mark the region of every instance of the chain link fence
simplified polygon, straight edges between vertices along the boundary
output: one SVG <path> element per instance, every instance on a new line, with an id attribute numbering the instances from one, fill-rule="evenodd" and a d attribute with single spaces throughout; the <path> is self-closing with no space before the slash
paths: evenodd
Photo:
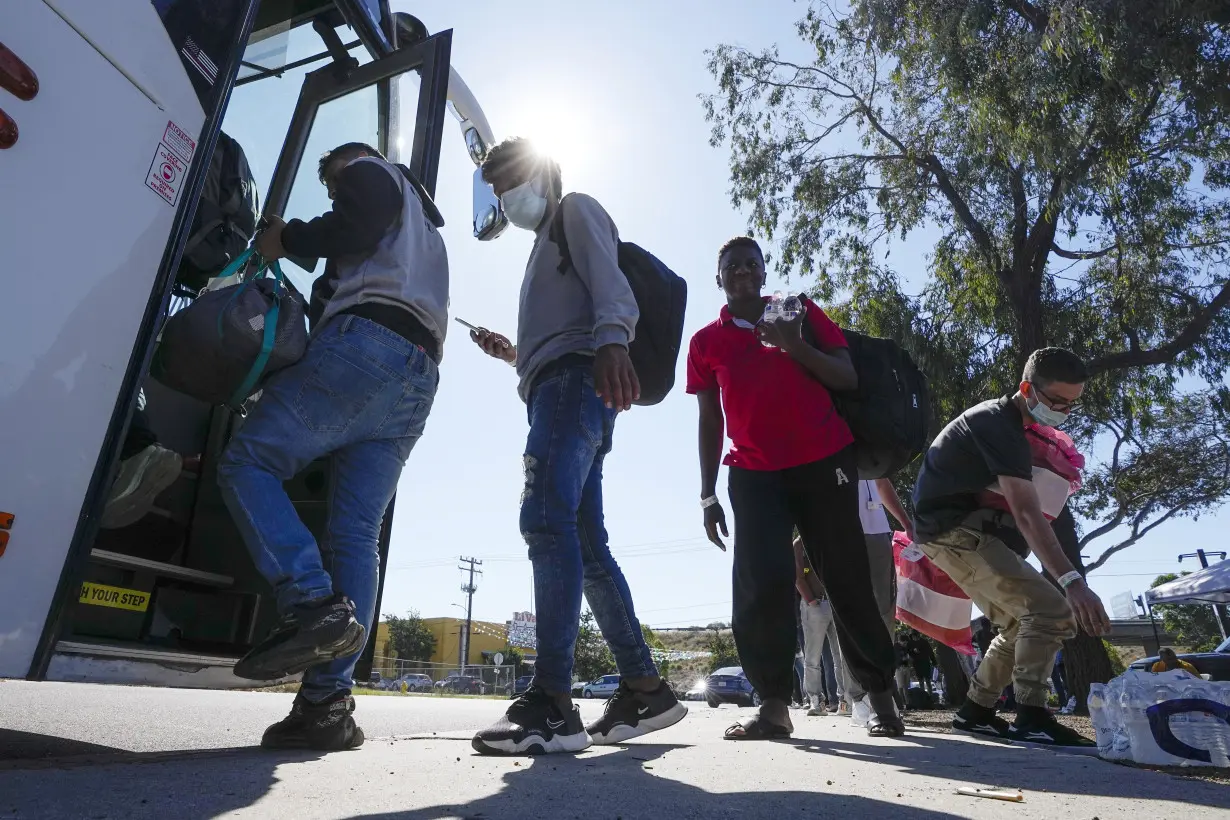
<path id="1" fill-rule="evenodd" d="M 373 660 L 371 680 L 360 684 L 379 689 L 460 694 L 509 695 L 516 677 L 516 667 L 512 665 L 469 665 L 463 668 L 457 665 L 399 659 L 377 655 Z"/>

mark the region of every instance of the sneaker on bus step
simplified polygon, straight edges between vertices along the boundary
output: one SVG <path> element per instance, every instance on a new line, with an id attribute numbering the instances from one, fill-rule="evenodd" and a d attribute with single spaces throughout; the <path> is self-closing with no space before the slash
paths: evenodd
<path id="1" fill-rule="evenodd" d="M 279 621 L 267 637 L 235 664 L 234 671 L 235 676 L 255 680 L 277 680 L 302 672 L 315 665 L 355 654 L 363 648 L 366 636 L 365 627 L 356 620 L 354 604 L 344 596 L 336 594 L 327 599 L 291 608 Z"/>
<path id="2" fill-rule="evenodd" d="M 300 692 L 295 699 L 289 716 L 266 730 L 261 741 L 262 748 L 279 750 L 290 749 L 307 749 L 323 751 L 338 751 L 354 749 L 362 745 L 365 739 L 363 731 L 357 725 L 352 716 L 355 709 L 355 702 L 350 690 L 343 690 L 318 703 L 313 703 Z"/>
<path id="3" fill-rule="evenodd" d="M 183 459 L 178 453 L 156 444 L 152 444 L 121 463 L 120 471 L 113 484 L 99 525 L 105 529 L 117 529 L 136 523 L 150 512 L 158 495 L 171 486 L 179 477 L 183 468 Z"/>

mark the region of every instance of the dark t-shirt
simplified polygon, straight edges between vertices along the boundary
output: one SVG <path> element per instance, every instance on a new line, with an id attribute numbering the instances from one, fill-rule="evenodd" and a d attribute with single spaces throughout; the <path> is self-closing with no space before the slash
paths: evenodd
<path id="1" fill-rule="evenodd" d="M 1025 433 L 1022 413 L 1010 397 L 982 403 L 968 410 L 947 425 L 934 441 L 925 455 L 914 492 L 916 541 L 925 542 L 953 530 L 971 513 L 978 509 L 978 494 L 1002 476 L 1032 480 L 1032 455 Z"/>

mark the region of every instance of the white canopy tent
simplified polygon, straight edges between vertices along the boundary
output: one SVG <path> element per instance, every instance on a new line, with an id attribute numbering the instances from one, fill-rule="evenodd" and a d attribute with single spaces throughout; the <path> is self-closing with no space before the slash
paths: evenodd
<path id="1" fill-rule="evenodd" d="M 1163 584 L 1146 592 L 1146 597 L 1150 605 L 1170 603 L 1192 602 L 1214 604 L 1230 604 L 1230 560 L 1225 560 L 1194 573 Z"/>

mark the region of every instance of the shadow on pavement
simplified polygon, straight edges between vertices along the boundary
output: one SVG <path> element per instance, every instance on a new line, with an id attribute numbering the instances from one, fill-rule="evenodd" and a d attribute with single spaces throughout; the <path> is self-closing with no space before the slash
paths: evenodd
<path id="1" fill-rule="evenodd" d="M 51 736 L 0 729 L 0 817 L 22 820 L 29 818 L 91 817 L 98 818 L 137 817 L 180 818 L 213 817 L 252 806 L 268 795 L 277 782 L 276 769 L 283 764 L 318 760 L 321 754 L 307 751 L 272 753 L 253 746 L 170 752 L 139 752 Z M 48 770 L 55 770 L 55 788 L 46 788 Z"/>
<path id="2" fill-rule="evenodd" d="M 122 749 L 65 738 L 34 733 L 0 728 L 0 768 L 13 761 L 34 761 L 55 758 L 87 756 L 104 756 L 124 753 Z"/>
<path id="3" fill-rule="evenodd" d="M 807 752 L 880 762 L 906 773 L 938 778 L 969 780 L 991 785 L 1008 785 L 1026 790 L 1089 796 L 1103 796 L 1127 799 L 1173 800 L 1216 808 L 1227 807 L 1230 796 L 1223 785 L 1185 780 L 1181 789 L 1176 789 L 1175 780 L 1169 774 L 1131 769 L 1101 760 L 1097 756 L 1006 744 L 979 744 L 943 733 L 910 731 L 901 743 L 890 746 L 864 744 L 830 740 L 819 741 L 799 739 L 779 741 Z M 1056 755 L 1061 756 L 1062 763 L 1056 763 Z"/>
<path id="4" fill-rule="evenodd" d="M 665 754 L 687 745 L 638 744 L 600 755 L 524 758 L 523 767 L 504 775 L 504 786 L 499 794 L 420 809 L 354 816 L 349 820 L 435 820 L 460 816 L 466 820 L 518 820 L 522 818 L 580 818 L 584 820 L 639 820 L 650 816 L 669 819 L 733 817 L 762 818 L 867 818 L 890 817 L 894 820 L 937 820 L 956 816 L 897 802 L 808 790 L 782 791 L 769 786 L 776 778 L 766 777 L 766 791 L 716 793 L 655 774 L 651 765 Z M 718 760 L 714 766 L 729 765 Z"/>

